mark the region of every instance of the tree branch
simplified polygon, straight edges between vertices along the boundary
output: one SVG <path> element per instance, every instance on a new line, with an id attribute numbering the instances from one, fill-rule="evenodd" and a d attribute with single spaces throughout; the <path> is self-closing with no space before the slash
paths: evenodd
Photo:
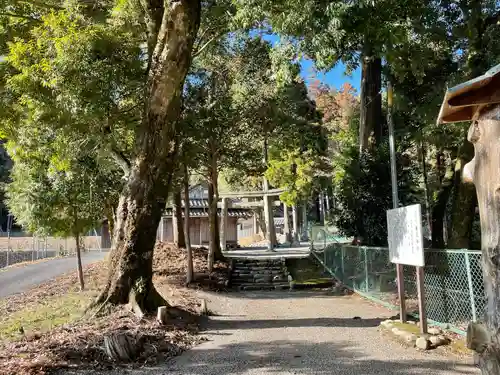
<path id="1" fill-rule="evenodd" d="M 224 32 L 216 35 L 211 38 L 195 51 L 193 51 L 192 57 L 193 59 L 200 55 L 210 44 L 221 37 L 227 33 L 225 32 Z"/>
<path id="2" fill-rule="evenodd" d="M 19 0 L 19 3 L 22 3 L 30 5 L 37 7 L 48 9 L 54 9 L 59 10 L 64 9 L 61 7 L 56 5 L 50 4 L 48 4 L 42 1 L 36 0 Z"/>
<path id="3" fill-rule="evenodd" d="M 19 14 L 12 13 L 6 12 L 0 12 L 0 16 L 5 16 L 17 18 L 26 19 L 31 21 L 35 21 L 39 22 L 41 21 L 37 18 L 30 16 Z"/>
<path id="4" fill-rule="evenodd" d="M 164 11 L 165 11 L 164 7 L 163 0 L 141 0 L 141 4 L 143 8 L 145 15 L 145 21 L 147 29 L 148 49 L 148 71 L 151 64 L 151 61 L 156 44 L 158 33 L 161 27 L 163 16 Z"/>
<path id="5" fill-rule="evenodd" d="M 109 151 L 111 155 L 115 161 L 122 169 L 124 173 L 124 177 L 128 177 L 128 176 L 130 172 L 131 164 L 130 162 L 123 152 L 114 148 L 115 147 L 109 146 Z"/>

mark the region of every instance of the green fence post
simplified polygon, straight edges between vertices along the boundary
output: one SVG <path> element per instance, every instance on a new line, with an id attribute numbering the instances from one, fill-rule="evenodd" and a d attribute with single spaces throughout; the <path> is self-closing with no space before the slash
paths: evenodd
<path id="1" fill-rule="evenodd" d="M 327 254 L 327 250 L 326 245 L 323 249 L 323 261 L 325 268 L 327 264 L 326 262 L 327 256 L 326 252 Z"/>
<path id="2" fill-rule="evenodd" d="M 345 247 L 341 246 L 341 274 L 342 282 L 345 283 L 345 279 L 344 264 L 344 256 L 345 256 L 344 252 L 344 248 Z"/>
<path id="3" fill-rule="evenodd" d="M 367 252 L 366 247 L 363 247 L 364 252 L 365 266 L 365 292 L 368 292 L 368 265 Z"/>
<path id="4" fill-rule="evenodd" d="M 465 257 L 466 269 L 468 282 L 469 292 L 472 314 L 472 321 L 475 322 L 477 321 L 477 316 L 475 302 L 474 290 L 473 286 L 471 270 L 470 265 L 470 261 L 468 249 L 464 251 Z"/>

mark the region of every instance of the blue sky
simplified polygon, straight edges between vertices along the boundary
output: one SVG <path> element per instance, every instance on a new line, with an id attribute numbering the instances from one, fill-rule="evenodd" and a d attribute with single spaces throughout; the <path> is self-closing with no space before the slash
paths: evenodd
<path id="1" fill-rule="evenodd" d="M 360 68 L 356 69 L 351 75 L 345 75 L 345 67 L 342 63 L 338 63 L 334 68 L 326 72 L 317 72 L 314 74 L 315 70 L 313 61 L 306 59 L 301 59 L 301 75 L 309 84 L 313 75 L 322 82 L 334 88 L 339 89 L 344 83 L 348 82 L 359 92 L 361 73 Z M 261 34 L 264 39 L 272 43 L 273 45 L 279 41 L 279 36 L 275 34 Z M 254 33 L 257 34 L 258 30 Z"/>
<path id="2" fill-rule="evenodd" d="M 349 76 L 345 74 L 345 69 L 344 64 L 338 63 L 334 68 L 327 72 L 317 72 L 315 77 L 322 82 L 332 87 L 339 88 L 346 82 L 350 83 L 359 93 L 360 82 L 361 76 L 361 72 L 359 68 L 357 69 Z M 301 76 L 307 81 L 305 82 L 310 82 L 311 74 L 314 70 L 314 63 L 310 60 L 303 59 L 301 62 Z"/>

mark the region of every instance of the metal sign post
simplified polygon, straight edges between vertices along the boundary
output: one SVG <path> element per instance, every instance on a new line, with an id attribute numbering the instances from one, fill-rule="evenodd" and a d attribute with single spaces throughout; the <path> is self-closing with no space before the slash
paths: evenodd
<path id="1" fill-rule="evenodd" d="M 399 204 L 397 184 L 397 176 L 394 133 L 394 126 L 392 118 L 393 96 L 393 90 L 391 81 L 388 79 L 387 88 L 387 119 L 389 134 L 389 147 L 390 155 L 391 177 L 392 200 L 393 208 L 398 208 Z M 402 323 L 406 322 L 405 292 L 404 283 L 404 277 L 403 266 L 400 264 L 396 264 L 398 296 L 400 311 L 400 319 Z"/>

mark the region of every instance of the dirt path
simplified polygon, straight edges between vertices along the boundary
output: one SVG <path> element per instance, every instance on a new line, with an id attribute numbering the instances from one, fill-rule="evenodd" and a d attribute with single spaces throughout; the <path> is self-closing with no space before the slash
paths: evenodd
<path id="1" fill-rule="evenodd" d="M 222 315 L 212 317 L 206 333 L 210 340 L 177 358 L 168 368 L 168 374 L 219 375 L 243 374 L 247 375 L 268 374 L 276 375 L 305 374 L 334 374 L 345 375 L 384 374 L 388 375 L 417 374 L 479 374 L 477 369 L 456 358 L 446 358 L 436 353 L 422 353 L 403 347 L 380 336 L 377 327 L 381 319 L 390 317 L 393 313 L 367 302 L 356 296 L 348 297 L 336 297 L 307 293 L 282 293 L 249 293 L 226 296 L 207 296 L 209 308 Z M 351 319 L 358 315 L 362 320 Z"/>

